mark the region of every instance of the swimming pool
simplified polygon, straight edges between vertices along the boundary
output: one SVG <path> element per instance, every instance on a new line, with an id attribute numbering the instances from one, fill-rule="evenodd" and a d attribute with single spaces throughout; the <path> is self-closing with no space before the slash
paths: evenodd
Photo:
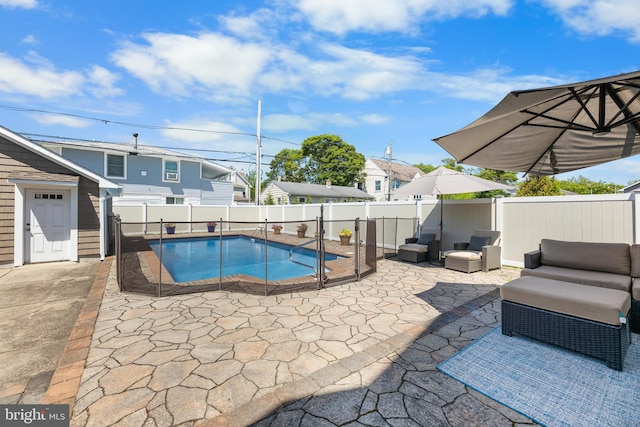
<path id="1" fill-rule="evenodd" d="M 176 282 L 185 282 L 220 277 L 220 237 L 208 237 L 206 238 L 185 238 L 165 239 L 162 243 L 162 263 Z M 255 239 L 245 236 L 223 236 L 222 241 L 222 276 L 238 274 L 245 274 L 265 280 L 265 246 L 263 240 Z M 281 280 L 313 275 L 314 271 L 310 268 L 293 263 L 289 258 L 289 251 L 293 246 L 276 242 L 268 241 L 268 281 Z M 294 252 L 294 259 L 309 265 L 316 266 L 316 260 L 315 251 L 307 248 L 297 248 Z M 159 258 L 160 240 L 148 240 L 149 244 Z M 327 253 L 324 257 L 326 261 L 339 259 L 337 255 Z"/>

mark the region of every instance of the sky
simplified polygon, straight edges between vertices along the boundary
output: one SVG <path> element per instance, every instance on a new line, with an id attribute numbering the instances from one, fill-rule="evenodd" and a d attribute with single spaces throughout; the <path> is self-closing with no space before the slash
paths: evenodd
<path id="1" fill-rule="evenodd" d="M 450 155 L 431 140 L 452 133 L 486 113 L 511 91 L 582 81 L 640 70 L 640 8 L 635 0 L 337 0 L 191 1 L 110 0 L 105 2 L 58 0 L 0 0 L 0 125 L 35 139 L 59 140 L 72 139 L 133 143 L 132 133 L 138 133 L 138 143 L 182 150 L 246 172 L 255 171 L 257 133 L 261 134 L 263 172 L 275 154 L 284 148 L 297 149 L 308 136 L 336 134 L 368 158 L 383 158 L 389 145 L 394 163 L 439 165 Z M 640 157 L 630 158 L 558 176 L 562 179 L 579 176 L 623 185 L 640 179 Z"/>

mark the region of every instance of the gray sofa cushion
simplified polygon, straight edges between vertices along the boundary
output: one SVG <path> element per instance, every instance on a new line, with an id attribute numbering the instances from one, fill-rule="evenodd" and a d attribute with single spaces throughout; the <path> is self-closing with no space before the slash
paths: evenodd
<path id="1" fill-rule="evenodd" d="M 614 289 L 629 292 L 631 291 L 632 280 L 631 276 L 611 273 L 570 268 L 545 265 L 534 269 L 526 269 L 521 270 L 521 277 L 528 276 L 532 276 L 593 286 Z"/>
<path id="2" fill-rule="evenodd" d="M 477 236 L 473 235 L 475 236 L 471 236 L 467 250 L 476 251 L 482 251 L 482 247 L 488 245 L 491 238 L 488 236 Z"/>
<path id="3" fill-rule="evenodd" d="M 605 289 L 592 286 L 584 286 L 574 283 L 530 277 L 524 277 L 507 283 L 501 287 L 501 297 L 505 300 L 582 318 L 613 325 L 620 325 L 620 312 L 625 317 L 630 310 L 630 293 L 609 289 Z"/>
<path id="4" fill-rule="evenodd" d="M 416 243 L 424 245 L 428 245 L 431 241 L 435 240 L 435 233 L 421 233 Z"/>
<path id="5" fill-rule="evenodd" d="M 631 270 L 630 245 L 623 243 L 607 243 L 575 242 L 561 241 L 546 239 L 541 239 L 541 263 L 545 265 L 619 274 L 624 275 L 631 275 Z"/>
<path id="6" fill-rule="evenodd" d="M 631 268 L 631 277 L 640 277 L 640 244 L 632 244 L 630 248 Z"/>

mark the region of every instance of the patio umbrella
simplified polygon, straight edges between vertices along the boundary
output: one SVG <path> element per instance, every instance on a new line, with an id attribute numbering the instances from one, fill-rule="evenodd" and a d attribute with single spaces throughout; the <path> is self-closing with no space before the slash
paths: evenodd
<path id="1" fill-rule="evenodd" d="M 513 188 L 510 186 L 487 180 L 450 169 L 441 166 L 429 173 L 393 191 L 392 194 L 403 195 L 435 195 L 440 196 L 440 235 L 442 240 L 442 212 L 443 206 L 442 195 L 498 190 L 508 190 Z"/>
<path id="2" fill-rule="evenodd" d="M 512 92 L 486 114 L 467 126 L 451 134 L 433 139 L 460 163 L 500 170 L 519 172 L 539 176 L 567 172 L 619 159 L 640 153 L 640 71 L 626 74 L 572 84 Z"/>

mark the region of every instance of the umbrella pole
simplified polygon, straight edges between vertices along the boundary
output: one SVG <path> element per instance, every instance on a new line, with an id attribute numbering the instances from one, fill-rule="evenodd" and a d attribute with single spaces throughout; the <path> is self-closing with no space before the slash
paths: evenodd
<path id="1" fill-rule="evenodd" d="M 440 213 L 440 225 L 439 223 L 440 229 L 440 244 L 438 258 L 438 262 L 442 262 L 442 245 L 444 241 L 443 230 L 443 194 L 439 195 L 440 199 L 441 212 Z"/>

